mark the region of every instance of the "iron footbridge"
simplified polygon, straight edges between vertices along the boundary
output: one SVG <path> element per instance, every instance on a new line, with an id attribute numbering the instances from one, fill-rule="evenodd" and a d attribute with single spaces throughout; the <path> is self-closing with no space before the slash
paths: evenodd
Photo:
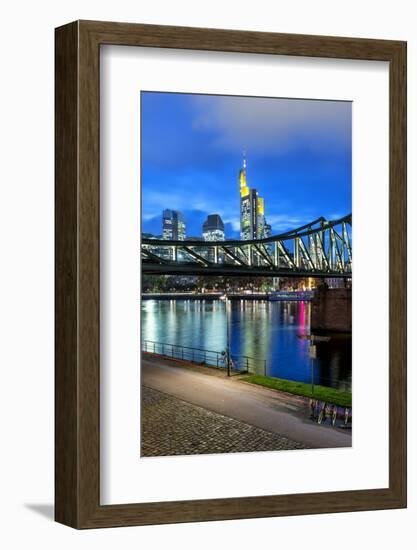
<path id="1" fill-rule="evenodd" d="M 350 278 L 352 273 L 352 214 L 336 220 L 329 221 L 321 217 L 305 225 L 278 235 L 256 240 L 236 240 L 214 241 L 189 240 L 177 241 L 149 238 L 143 238 L 141 244 L 142 272 L 149 274 L 173 274 L 258 276 L 303 277 L 335 277 Z"/>

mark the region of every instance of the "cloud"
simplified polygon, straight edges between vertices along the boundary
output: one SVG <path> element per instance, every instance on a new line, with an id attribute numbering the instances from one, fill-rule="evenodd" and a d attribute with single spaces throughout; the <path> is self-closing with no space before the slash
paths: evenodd
<path id="1" fill-rule="evenodd" d="M 214 143 L 218 148 L 227 148 L 234 151 L 267 152 L 271 151 L 285 153 L 301 144 L 312 149 L 322 148 L 330 146 L 350 147 L 351 135 L 351 102 L 262 98 L 215 96 L 195 96 L 193 100 L 194 114 L 193 126 L 195 130 L 210 132 L 215 132 Z"/>
<path id="2" fill-rule="evenodd" d="M 273 228 L 274 232 L 279 232 L 284 231 L 290 229 L 299 227 L 313 220 L 313 216 L 304 216 L 302 217 L 290 215 L 271 215 L 267 217 L 267 221 Z"/>
<path id="3" fill-rule="evenodd" d="M 199 192 L 192 188 L 192 183 L 185 185 L 172 185 L 176 191 L 172 190 L 168 187 L 164 186 L 163 191 L 158 191 L 146 189 L 146 199 L 143 203 L 142 207 L 144 219 L 148 219 L 153 217 L 158 214 L 162 214 L 162 210 L 168 208 L 181 211 L 185 209 L 190 210 L 200 210 L 205 211 L 215 208 L 210 206 L 210 201 L 207 195 L 202 192 Z"/>
<path id="4" fill-rule="evenodd" d="M 236 216 L 233 214 L 230 215 L 224 214 L 224 219 L 223 221 L 229 225 L 233 231 L 240 231 L 240 218 Z"/>
<path id="5" fill-rule="evenodd" d="M 149 219 L 153 217 L 158 213 L 162 215 L 162 210 L 166 208 L 181 210 L 184 204 L 184 195 L 180 193 L 170 192 L 168 196 L 167 190 L 156 191 L 152 189 L 146 188 L 146 200 L 143 201 L 142 210 L 144 219 Z"/>

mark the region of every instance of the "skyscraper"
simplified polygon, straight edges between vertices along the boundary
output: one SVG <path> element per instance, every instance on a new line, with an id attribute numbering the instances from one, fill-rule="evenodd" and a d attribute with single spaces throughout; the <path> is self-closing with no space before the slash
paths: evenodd
<path id="1" fill-rule="evenodd" d="M 213 215 L 208 215 L 206 220 L 203 225 L 203 240 L 208 242 L 225 241 L 224 224 L 219 214 L 211 214 Z M 217 247 L 208 247 L 203 252 L 202 250 L 204 256 L 211 262 L 217 263 L 223 261 L 223 254 L 218 251 Z"/>
<path id="2" fill-rule="evenodd" d="M 265 218 L 264 233 L 264 238 L 270 237 L 272 234 L 272 228 L 270 224 L 266 223 L 266 219 Z"/>
<path id="3" fill-rule="evenodd" d="M 244 157 L 243 162 L 243 166 L 239 173 L 240 193 L 240 236 L 241 240 L 261 239 L 265 237 L 265 228 L 266 224 L 265 215 L 265 206 L 264 199 L 258 195 L 258 190 L 249 188 L 246 178 L 246 160 Z"/>
<path id="4" fill-rule="evenodd" d="M 219 214 L 213 214 L 209 215 L 203 225 L 203 237 L 204 241 L 224 241 L 225 237 L 224 230 L 224 224 Z"/>
<path id="5" fill-rule="evenodd" d="M 186 234 L 186 227 L 183 215 L 181 212 L 175 210 L 165 209 L 162 216 L 162 238 L 165 240 L 185 240 Z"/>
<path id="6" fill-rule="evenodd" d="M 265 221 L 263 234 L 263 237 L 266 238 L 271 237 L 272 233 L 272 229 L 271 225 L 266 222 L 266 218 Z M 265 245 L 265 248 L 270 255 L 272 256 L 273 252 L 273 248 L 274 248 L 272 243 L 269 243 Z"/>

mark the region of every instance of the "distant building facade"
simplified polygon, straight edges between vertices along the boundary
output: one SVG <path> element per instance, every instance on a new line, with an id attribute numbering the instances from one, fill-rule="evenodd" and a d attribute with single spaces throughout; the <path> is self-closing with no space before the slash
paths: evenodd
<path id="1" fill-rule="evenodd" d="M 219 214 L 212 214 L 208 215 L 206 220 L 203 224 L 203 241 L 225 241 L 224 224 Z"/>
<path id="2" fill-rule="evenodd" d="M 189 236 L 185 238 L 185 241 L 203 241 L 203 238 L 199 236 Z"/>
<path id="3" fill-rule="evenodd" d="M 165 259 L 171 259 L 172 255 L 170 249 L 166 248 L 168 247 L 153 245 L 146 245 L 145 248 L 147 250 L 151 253 Z M 160 240 L 163 238 L 162 235 L 155 235 L 150 233 L 142 232 L 142 239 Z"/>
<path id="4" fill-rule="evenodd" d="M 186 236 L 186 226 L 185 221 L 183 215 L 180 211 L 165 209 L 162 216 L 162 238 L 165 240 L 185 240 Z"/>
<path id="5" fill-rule="evenodd" d="M 203 240 L 207 242 L 211 242 L 224 241 L 225 239 L 224 224 L 219 214 L 212 214 L 208 215 L 206 220 L 203 224 Z M 210 262 L 218 263 L 223 261 L 223 253 L 216 248 L 211 247 L 207 247 L 207 249 L 201 251 Z"/>

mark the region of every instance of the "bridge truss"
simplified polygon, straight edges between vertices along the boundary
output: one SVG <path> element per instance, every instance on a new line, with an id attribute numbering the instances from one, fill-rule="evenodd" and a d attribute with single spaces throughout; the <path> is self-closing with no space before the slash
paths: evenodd
<path id="1" fill-rule="evenodd" d="M 351 243 L 352 223 L 352 214 L 336 220 L 328 221 L 321 217 L 305 225 L 279 235 L 259 240 L 249 240 L 203 241 L 197 240 L 171 241 L 145 238 L 141 241 L 142 273 L 168 274 L 247 275 L 298 277 L 339 277 L 350 278 L 352 270 L 352 247 Z"/>

